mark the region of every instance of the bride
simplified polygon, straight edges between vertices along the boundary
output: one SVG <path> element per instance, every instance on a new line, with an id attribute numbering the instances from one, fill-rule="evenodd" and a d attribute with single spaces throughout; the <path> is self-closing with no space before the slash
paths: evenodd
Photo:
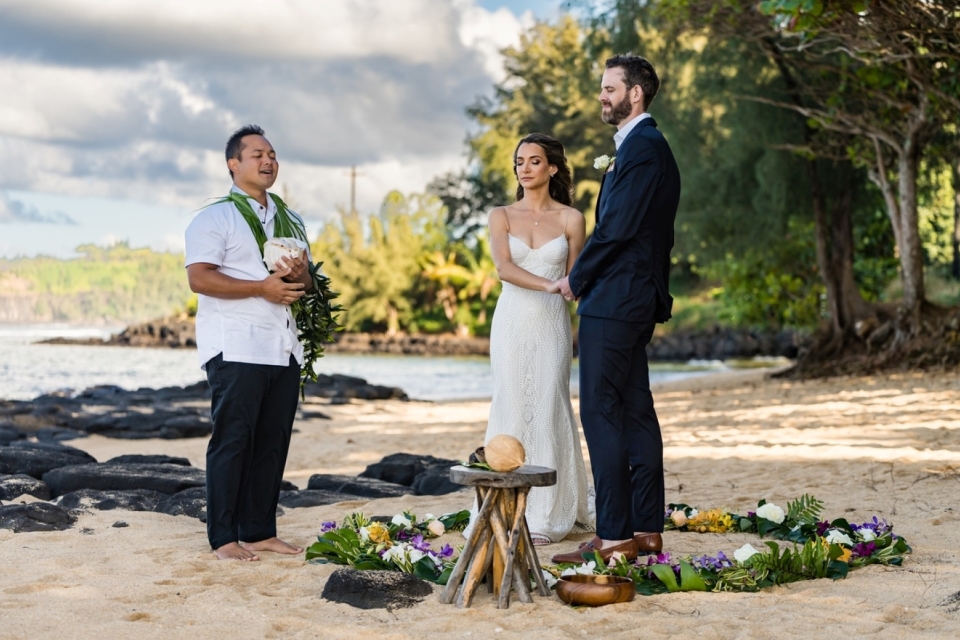
<path id="1" fill-rule="evenodd" d="M 518 438 L 526 450 L 528 464 L 557 469 L 557 485 L 530 490 L 526 515 L 534 545 L 560 541 L 573 531 L 593 531 L 595 518 L 588 502 L 587 480 L 577 425 L 570 401 L 569 386 L 572 355 L 571 320 L 566 302 L 559 293 L 557 282 L 569 272 L 585 242 L 585 221 L 582 213 L 571 207 L 573 187 L 571 173 L 561 142 L 542 134 L 530 134 L 520 141 L 514 153 L 514 171 L 519 183 L 516 203 L 491 210 L 488 224 L 492 255 L 503 286 L 492 321 L 490 352 L 493 381 L 493 395 L 485 441 L 496 435 L 507 434 Z"/>

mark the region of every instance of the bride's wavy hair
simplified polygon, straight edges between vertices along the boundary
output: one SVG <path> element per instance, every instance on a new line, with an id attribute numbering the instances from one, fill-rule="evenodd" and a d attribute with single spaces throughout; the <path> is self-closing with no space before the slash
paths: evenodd
<path id="1" fill-rule="evenodd" d="M 516 164 L 520 146 L 526 143 L 536 144 L 545 150 L 548 164 L 556 166 L 557 170 L 549 182 L 549 195 L 556 201 L 566 206 L 572 206 L 573 200 L 574 187 L 571 170 L 565 155 L 564 147 L 559 141 L 552 137 L 538 133 L 533 133 L 526 136 L 519 141 L 513 155 L 513 169 L 515 178 L 518 178 Z M 516 201 L 522 200 L 524 194 L 524 188 L 519 184 L 516 191 Z"/>

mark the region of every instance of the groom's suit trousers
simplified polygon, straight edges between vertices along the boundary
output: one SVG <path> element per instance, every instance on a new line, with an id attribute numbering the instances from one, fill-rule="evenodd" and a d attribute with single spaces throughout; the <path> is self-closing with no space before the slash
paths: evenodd
<path id="1" fill-rule="evenodd" d="M 655 322 L 635 323 L 584 315 L 579 320 L 580 411 L 584 434 L 588 445 L 597 499 L 597 535 L 606 540 L 624 540 L 633 536 L 634 532 L 662 532 L 664 522 L 664 491 L 662 438 L 650 388 L 648 362 L 645 348 L 653 334 Z"/>
<path id="2" fill-rule="evenodd" d="M 211 387 L 213 432 L 207 450 L 207 530 L 211 548 L 216 549 L 230 542 L 256 542 L 276 536 L 276 512 L 284 469 L 299 398 L 300 367 L 292 355 L 288 367 L 224 361 L 221 354 L 207 362 L 207 376 Z"/>

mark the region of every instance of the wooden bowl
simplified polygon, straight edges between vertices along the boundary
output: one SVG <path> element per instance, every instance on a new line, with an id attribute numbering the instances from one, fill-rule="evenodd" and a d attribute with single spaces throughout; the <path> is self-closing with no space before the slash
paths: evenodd
<path id="1" fill-rule="evenodd" d="M 577 574 L 560 577 L 556 586 L 557 595 L 564 602 L 573 606 L 598 606 L 633 601 L 636 594 L 634 582 L 630 578 L 608 575 Z"/>

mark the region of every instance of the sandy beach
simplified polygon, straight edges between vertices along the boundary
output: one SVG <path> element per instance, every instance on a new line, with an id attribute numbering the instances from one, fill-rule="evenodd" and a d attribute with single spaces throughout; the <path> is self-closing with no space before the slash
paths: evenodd
<path id="1" fill-rule="evenodd" d="M 553 596 L 498 611 L 492 597 L 482 590 L 469 610 L 439 604 L 435 596 L 410 609 L 362 610 L 320 599 L 324 583 L 337 566 L 309 564 L 300 557 L 265 555 L 259 563 L 218 562 L 208 550 L 203 523 L 189 517 L 124 511 L 89 512 L 65 532 L 0 534 L 0 638 L 367 638 L 457 637 L 540 638 L 637 638 L 641 637 L 764 638 L 874 636 L 886 638 L 960 638 L 960 376 L 943 374 L 911 374 L 798 382 L 765 379 L 763 372 L 754 371 L 660 385 L 654 391 L 664 435 L 668 501 L 747 511 L 762 497 L 781 504 L 806 492 L 825 501 L 827 517 L 860 522 L 874 515 L 890 520 L 915 550 L 901 568 L 872 566 L 853 571 L 847 579 L 802 582 L 748 594 L 689 593 L 637 598 L 634 602 L 595 609 L 572 609 Z M 319 402 L 309 407 L 332 417 L 297 422 L 285 477 L 303 488 L 312 473 L 357 473 L 389 453 L 408 452 L 462 459 L 483 440 L 489 402 L 440 403 L 381 401 L 332 406 Z M 391 515 L 403 510 L 439 514 L 468 507 L 468 493 L 438 497 L 413 497 L 351 502 L 312 508 L 287 509 L 279 521 L 280 536 L 305 546 L 314 540 L 321 522 L 358 510 L 370 515 Z M 102 460 L 124 453 L 163 453 L 188 457 L 195 466 L 204 467 L 205 440 L 113 440 L 95 436 L 69 442 Z M 758 545 L 756 535 L 666 533 L 665 548 L 678 555 L 731 552 L 746 542 Z M 541 561 L 575 544 L 576 537 L 539 550 Z M 459 534 L 447 534 L 439 542 L 463 543 Z M 130 526 L 113 528 L 119 519 Z"/>

